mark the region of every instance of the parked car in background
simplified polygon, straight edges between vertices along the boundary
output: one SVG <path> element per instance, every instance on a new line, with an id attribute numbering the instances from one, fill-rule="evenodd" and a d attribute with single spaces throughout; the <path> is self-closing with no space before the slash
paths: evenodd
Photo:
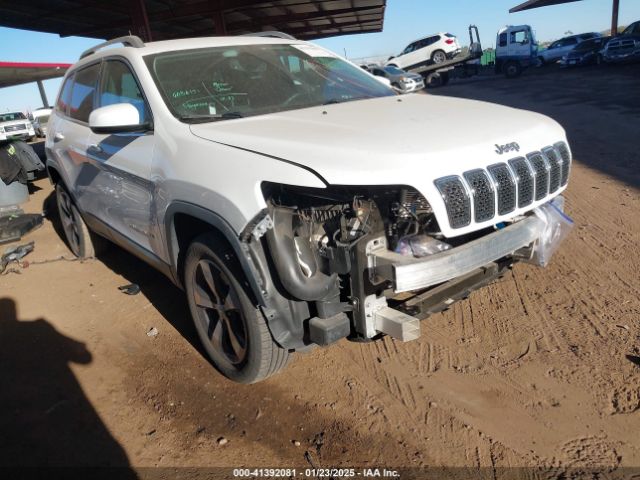
<path id="1" fill-rule="evenodd" d="M 438 64 L 443 63 L 449 59 L 453 58 L 461 52 L 461 47 L 455 35 L 448 33 L 437 33 L 422 38 L 411 43 L 397 56 L 388 58 L 387 65 L 394 66 L 405 70 L 417 67 L 431 63 Z"/>
<path id="2" fill-rule="evenodd" d="M 46 137 L 47 130 L 47 126 L 52 109 L 50 108 L 40 108 L 31 113 L 31 119 L 32 123 L 36 136 L 42 138 Z"/>
<path id="3" fill-rule="evenodd" d="M 374 67 L 369 69 L 370 73 L 377 77 L 385 78 L 389 80 L 391 86 L 399 92 L 404 94 L 414 92 L 423 89 L 425 86 L 424 80 L 422 76 L 418 74 L 407 72 L 397 67 L 387 65 L 383 67 Z"/>
<path id="4" fill-rule="evenodd" d="M 611 39 L 606 45 L 602 53 L 602 60 L 607 63 L 617 63 L 635 61 L 640 60 L 640 20 L 628 26 L 620 35 Z"/>
<path id="5" fill-rule="evenodd" d="M 611 37 L 598 37 L 582 42 L 564 56 L 561 58 L 560 64 L 565 67 L 588 65 L 601 62 L 601 52 Z"/>
<path id="6" fill-rule="evenodd" d="M 0 141 L 18 139 L 31 141 L 35 135 L 35 132 L 33 126 L 26 116 L 21 112 L 9 112 L 5 113 L 0 113 Z"/>
<path id="7" fill-rule="evenodd" d="M 590 33 L 587 33 L 565 37 L 552 43 L 544 50 L 539 51 L 538 58 L 541 64 L 554 63 L 560 60 L 579 44 L 587 40 L 600 37 L 599 33 L 594 32 Z"/>

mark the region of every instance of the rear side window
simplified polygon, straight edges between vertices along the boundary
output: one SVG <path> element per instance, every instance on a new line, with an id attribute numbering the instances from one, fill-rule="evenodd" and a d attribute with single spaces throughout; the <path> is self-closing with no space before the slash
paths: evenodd
<path id="1" fill-rule="evenodd" d="M 94 108 L 94 97 L 100 66 L 100 64 L 95 64 L 76 72 L 71 95 L 69 113 L 69 117 L 83 122 L 87 122 L 90 114 Z"/>
<path id="2" fill-rule="evenodd" d="M 66 114 L 69 102 L 71 95 L 71 90 L 73 82 L 73 74 L 66 78 L 62 87 L 56 106 L 57 109 L 63 113 Z"/>
<path id="3" fill-rule="evenodd" d="M 100 107 L 121 103 L 127 103 L 133 105 L 139 112 L 141 123 L 145 123 L 148 118 L 148 112 L 143 95 L 133 74 L 129 67 L 124 62 L 115 60 L 110 60 L 104 63 L 98 105 Z"/>

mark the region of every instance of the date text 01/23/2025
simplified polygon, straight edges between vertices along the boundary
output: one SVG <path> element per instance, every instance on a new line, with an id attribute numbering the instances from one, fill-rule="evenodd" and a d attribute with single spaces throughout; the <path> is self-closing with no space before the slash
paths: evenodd
<path id="1" fill-rule="evenodd" d="M 371 478 L 397 478 L 401 476 L 396 470 L 375 468 L 355 469 L 350 468 L 344 469 L 322 468 L 293 469 L 283 468 L 276 468 L 272 469 L 266 468 L 259 468 L 255 469 L 233 469 L 233 476 L 237 478 L 248 478 L 252 477 L 257 478 L 293 478 L 297 477 L 306 478 L 354 478 L 358 477 Z"/>

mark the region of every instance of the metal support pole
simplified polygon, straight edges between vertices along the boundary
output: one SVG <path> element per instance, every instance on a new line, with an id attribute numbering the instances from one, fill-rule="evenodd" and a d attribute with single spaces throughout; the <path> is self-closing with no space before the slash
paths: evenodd
<path id="1" fill-rule="evenodd" d="M 44 108 L 48 108 L 50 107 L 42 81 L 43 80 L 37 80 L 37 83 Z"/>
<path id="2" fill-rule="evenodd" d="M 145 41 L 153 41 L 148 17 L 146 9 L 145 0 L 131 0 L 129 7 L 129 11 L 131 19 L 133 33 L 141 38 Z"/>
<path id="3" fill-rule="evenodd" d="M 612 15 L 611 32 L 611 36 L 617 36 L 618 32 L 618 28 L 619 6 L 619 0 L 613 0 L 613 10 Z"/>
<path id="4" fill-rule="evenodd" d="M 223 36 L 227 34 L 226 25 L 224 19 L 224 15 L 222 11 L 218 11 L 213 14 L 214 27 L 215 31 L 215 35 L 219 36 Z"/>

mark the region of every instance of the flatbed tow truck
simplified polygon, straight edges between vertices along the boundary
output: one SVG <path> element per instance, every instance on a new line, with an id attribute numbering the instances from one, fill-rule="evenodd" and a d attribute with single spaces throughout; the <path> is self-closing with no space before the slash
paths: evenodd
<path id="1" fill-rule="evenodd" d="M 520 75 L 524 69 L 536 63 L 537 55 L 537 46 L 532 29 L 527 25 L 520 26 L 506 26 L 498 31 L 496 45 L 495 74 L 503 73 L 509 78 L 514 78 Z M 478 60 L 482 57 L 483 51 L 477 26 L 469 25 L 469 31 L 470 45 L 466 54 L 441 63 L 435 64 L 430 62 L 406 70 L 424 76 L 426 88 L 432 88 L 446 85 L 449 81 L 450 75 L 455 69 L 466 68 L 466 77 L 472 74 L 467 67 L 472 62 Z M 480 70 L 476 67 L 475 74 Z"/>

